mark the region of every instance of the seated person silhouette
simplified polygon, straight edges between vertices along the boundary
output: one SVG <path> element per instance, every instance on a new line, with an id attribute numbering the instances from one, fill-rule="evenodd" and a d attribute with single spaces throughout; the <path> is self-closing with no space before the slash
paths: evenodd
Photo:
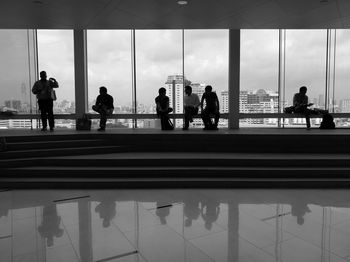
<path id="1" fill-rule="evenodd" d="M 100 114 L 100 127 L 97 131 L 105 131 L 107 119 L 107 116 L 110 116 L 113 112 L 114 108 L 113 103 L 113 97 L 108 94 L 107 93 L 107 88 L 103 86 L 99 88 L 100 95 L 97 97 L 95 105 L 92 106 L 92 109 Z"/>
<path id="2" fill-rule="evenodd" d="M 193 122 L 193 116 L 199 113 L 198 112 L 198 111 L 200 103 L 199 98 L 197 94 L 192 93 L 192 87 L 190 86 L 185 86 L 185 93 L 186 95 L 184 97 L 184 125 L 183 130 L 188 130 L 190 121 L 191 122 Z"/>
<path id="3" fill-rule="evenodd" d="M 161 121 L 161 129 L 164 130 L 172 130 L 174 129 L 173 125 L 170 120 L 168 114 L 173 111 L 173 109 L 169 107 L 169 98 L 170 97 L 166 96 L 166 89 L 163 87 L 159 89 L 159 95 L 155 98 L 156 108 L 157 114 Z"/>
<path id="4" fill-rule="evenodd" d="M 205 87 L 205 92 L 202 96 L 201 101 L 201 112 L 202 118 L 204 125 L 204 130 L 218 130 L 218 124 L 220 116 L 219 109 L 219 101 L 217 96 L 215 92 L 212 92 L 212 86 L 209 85 Z M 213 124 L 211 119 L 211 115 L 214 115 L 215 122 Z M 203 108 L 204 104 L 204 100 L 206 105 L 204 109 Z"/>
<path id="5" fill-rule="evenodd" d="M 321 112 L 323 110 L 313 110 L 308 108 L 308 107 L 313 105 L 313 103 L 309 103 L 308 100 L 308 96 L 306 95 L 307 89 L 307 87 L 303 86 L 301 88 L 300 86 L 299 93 L 294 94 L 293 100 L 294 112 L 297 113 L 304 114 L 305 116 L 307 128 L 308 130 L 311 128 L 310 119 L 310 115 L 313 114 L 317 114 Z"/>

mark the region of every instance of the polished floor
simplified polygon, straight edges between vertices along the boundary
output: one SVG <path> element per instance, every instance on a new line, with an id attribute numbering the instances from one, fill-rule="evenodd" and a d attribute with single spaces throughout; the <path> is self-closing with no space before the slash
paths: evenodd
<path id="1" fill-rule="evenodd" d="M 330 190 L 316 189 L 171 189 L 85 190 L 18 190 L 0 189 L 0 262 L 42 262 L 46 261 L 69 262 L 93 262 L 170 261 L 224 261 L 243 262 L 264 261 L 293 262 L 314 261 L 341 262 L 350 261 L 350 191 L 345 189 Z"/>

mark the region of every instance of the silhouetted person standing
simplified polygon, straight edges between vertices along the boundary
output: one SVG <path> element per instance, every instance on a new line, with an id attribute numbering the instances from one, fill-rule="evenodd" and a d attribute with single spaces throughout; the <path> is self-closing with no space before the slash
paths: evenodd
<path id="1" fill-rule="evenodd" d="M 170 121 L 168 114 L 173 111 L 173 109 L 169 107 L 169 98 L 170 97 L 166 96 L 166 90 L 163 86 L 162 88 L 160 88 L 158 92 L 159 94 L 155 99 L 157 115 L 160 117 L 161 121 L 161 129 L 164 130 L 173 130 L 174 128 Z"/>
<path id="2" fill-rule="evenodd" d="M 40 71 L 40 80 L 36 81 L 32 87 L 32 91 L 37 97 L 38 101 L 39 109 L 41 113 L 42 127 L 41 131 L 47 131 L 47 119 L 50 127 L 50 131 L 54 131 L 54 123 L 53 106 L 53 102 L 56 98 L 53 95 L 53 88 L 59 88 L 58 82 L 54 78 L 50 78 L 47 81 L 47 75 L 45 71 Z"/>
<path id="3" fill-rule="evenodd" d="M 197 94 L 192 93 L 192 87 L 190 86 L 185 86 L 185 93 L 186 95 L 184 97 L 184 125 L 183 130 L 188 130 L 190 121 L 191 122 L 193 122 L 193 116 L 199 113 L 198 112 L 198 111 L 200 103 L 199 98 Z"/>
<path id="4" fill-rule="evenodd" d="M 204 130 L 218 130 L 218 124 L 220 116 L 219 109 L 219 101 L 217 96 L 215 92 L 212 92 L 212 86 L 209 85 L 205 87 L 205 93 L 202 95 L 201 104 L 202 119 L 204 124 Z M 214 125 L 211 120 L 211 115 L 214 115 L 215 123 L 214 121 Z M 205 100 L 206 105 L 204 109 L 203 110 L 204 102 Z"/>
<path id="5" fill-rule="evenodd" d="M 319 113 L 313 110 L 307 108 L 313 105 L 312 103 L 308 103 L 308 96 L 306 95 L 307 89 L 307 87 L 303 86 L 299 88 L 299 93 L 296 93 L 293 98 L 293 104 L 295 113 L 298 113 L 306 115 L 305 116 L 307 126 L 307 130 L 311 128 L 310 119 L 310 115 L 313 114 L 317 114 Z"/>
<path id="6" fill-rule="evenodd" d="M 92 106 L 92 109 L 100 114 L 100 127 L 97 131 L 105 131 L 107 119 L 107 116 L 109 116 L 113 113 L 114 107 L 113 103 L 114 101 L 112 96 L 108 94 L 107 93 L 107 88 L 103 86 L 99 88 L 100 95 L 97 96 L 97 97 L 95 105 Z"/>

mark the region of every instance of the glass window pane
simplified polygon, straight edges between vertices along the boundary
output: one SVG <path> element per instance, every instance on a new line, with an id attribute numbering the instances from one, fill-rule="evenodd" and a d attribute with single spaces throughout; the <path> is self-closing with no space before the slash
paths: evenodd
<path id="1" fill-rule="evenodd" d="M 220 113 L 228 113 L 228 58 L 229 30 L 185 30 L 184 40 L 185 54 L 185 76 L 191 83 L 192 89 L 194 93 L 197 93 L 200 99 L 204 91 L 205 85 L 211 85 L 218 96 L 220 103 Z M 192 127 L 204 127 L 200 118 L 194 120 Z M 227 119 L 220 118 L 219 127 L 227 127 L 228 124 Z"/>
<path id="2" fill-rule="evenodd" d="M 313 108 L 325 109 L 325 90 L 326 68 L 326 60 L 327 34 L 326 30 L 286 30 L 286 66 L 285 79 L 286 83 L 284 100 L 286 105 L 292 105 L 294 94 L 299 92 L 299 88 L 302 86 L 308 87 L 307 94 L 310 103 L 314 103 Z M 296 126 L 305 128 L 305 125 L 301 125 L 300 119 L 297 121 L 290 121 L 286 126 Z M 318 125 L 317 119 L 311 119 L 311 126 Z"/>
<path id="3" fill-rule="evenodd" d="M 96 99 L 99 94 L 99 87 L 104 86 L 107 88 L 108 92 L 114 99 L 114 114 L 128 114 L 132 113 L 132 79 L 131 34 L 131 30 L 88 30 L 87 35 L 88 78 L 88 90 L 89 112 L 94 113 L 91 106 L 95 104 Z M 132 119 L 110 119 L 107 123 L 108 128 L 119 128 L 132 127 Z"/>
<path id="4" fill-rule="evenodd" d="M 335 106 L 333 111 L 333 107 L 330 108 L 332 112 L 349 113 L 350 111 L 350 92 L 349 88 L 350 78 L 349 70 L 350 66 L 350 51 L 349 47 L 350 41 L 350 29 L 344 29 L 338 30 L 337 28 L 336 33 L 336 41 L 335 64 L 335 93 L 334 91 L 335 99 Z M 349 126 L 346 121 L 339 121 L 339 126 Z M 333 80 L 331 78 L 331 83 Z M 343 118 L 339 120 L 344 120 Z"/>
<path id="5" fill-rule="evenodd" d="M 46 71 L 48 77 L 54 77 L 59 82 L 59 88 L 54 91 L 56 91 L 57 99 L 54 103 L 54 113 L 65 114 L 70 114 L 75 113 L 75 97 L 74 62 L 74 53 L 73 30 L 38 30 L 38 51 L 39 71 Z M 61 122 L 56 120 L 56 125 L 60 126 Z"/>
<path id="6" fill-rule="evenodd" d="M 176 113 L 178 108 L 182 108 L 181 104 L 183 95 L 182 88 L 182 30 L 136 30 L 135 34 L 136 54 L 136 76 L 137 114 L 150 113 L 156 113 L 155 102 L 155 97 L 158 96 L 158 89 L 164 86 L 167 90 L 167 95 L 170 99 L 170 103 Z M 149 122 L 153 119 L 148 119 L 146 122 L 142 120 L 138 120 L 138 127 L 158 126 Z M 172 93 L 173 79 L 175 82 L 176 89 L 175 100 L 176 107 L 173 106 L 173 97 Z"/>
<path id="7" fill-rule="evenodd" d="M 29 114 L 35 112 L 36 100 L 34 95 L 30 92 L 35 79 L 35 66 L 34 55 L 35 39 L 33 30 L 0 30 L 0 87 L 0 111 L 6 115 L 6 111 L 10 114 L 9 112 L 15 112 L 21 114 Z M 0 125 L 0 128 L 10 128 L 10 121 L 3 120 Z M 25 123 L 22 122 L 18 127 L 31 127 L 30 120 L 24 120 L 29 122 Z"/>
<path id="8" fill-rule="evenodd" d="M 279 34 L 278 30 L 241 30 L 241 54 L 240 89 L 240 113 L 278 113 L 278 83 L 279 61 Z M 276 119 L 240 119 L 240 126 L 247 127 L 276 127 Z"/>

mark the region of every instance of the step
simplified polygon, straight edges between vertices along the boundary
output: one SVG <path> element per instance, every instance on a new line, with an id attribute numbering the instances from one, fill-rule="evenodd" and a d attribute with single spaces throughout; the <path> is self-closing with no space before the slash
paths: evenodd
<path id="1" fill-rule="evenodd" d="M 0 159 L 5 159 L 26 158 L 44 157 L 55 156 L 68 156 L 73 155 L 96 154 L 102 154 L 109 153 L 122 152 L 126 148 L 121 146 L 95 146 L 91 147 L 67 147 L 63 148 L 37 149 L 22 150 L 10 151 L 0 152 Z"/>
<path id="2" fill-rule="evenodd" d="M 316 154 L 286 154 L 282 155 L 276 154 L 257 154 L 227 153 L 193 153 L 183 152 L 179 153 L 169 152 L 164 153 L 160 152 L 153 153 L 131 152 L 126 152 L 130 148 L 123 148 L 123 152 L 111 154 L 104 154 L 107 152 L 97 155 L 90 155 L 90 154 L 65 157 L 49 157 L 9 159 L 0 160 L 0 167 L 52 166 L 56 166 L 59 162 L 61 166 L 72 167 L 78 166 L 105 167 L 141 167 L 156 166 L 161 167 L 176 166 L 193 167 L 191 166 L 214 167 L 317 167 L 350 167 L 350 156 L 346 154 L 336 154 L 332 155 Z"/>
<path id="3" fill-rule="evenodd" d="M 200 166 L 184 167 L 179 166 L 167 167 L 161 167 L 157 166 L 151 167 L 82 167 L 52 166 L 48 167 L 38 166 L 30 166 L 32 167 L 12 168 L 3 168 L 1 179 L 16 178 L 28 179 L 44 177 L 45 178 L 55 177 L 78 178 L 82 179 L 89 178 L 98 180 L 104 178 L 159 178 L 173 177 L 180 180 L 183 178 L 208 178 L 212 179 L 221 178 L 244 178 L 248 179 L 255 178 L 263 179 L 267 178 L 292 179 L 326 178 L 333 179 L 350 179 L 350 167 L 324 167 L 318 168 L 314 167 L 204 167 Z"/>
<path id="4" fill-rule="evenodd" d="M 75 139 L 77 140 L 67 140 L 39 141 L 21 142 L 7 143 L 7 150 L 9 151 L 37 149 L 63 148 L 72 147 L 86 147 L 108 145 L 109 142 L 101 139 L 91 139 L 81 140 Z"/>

